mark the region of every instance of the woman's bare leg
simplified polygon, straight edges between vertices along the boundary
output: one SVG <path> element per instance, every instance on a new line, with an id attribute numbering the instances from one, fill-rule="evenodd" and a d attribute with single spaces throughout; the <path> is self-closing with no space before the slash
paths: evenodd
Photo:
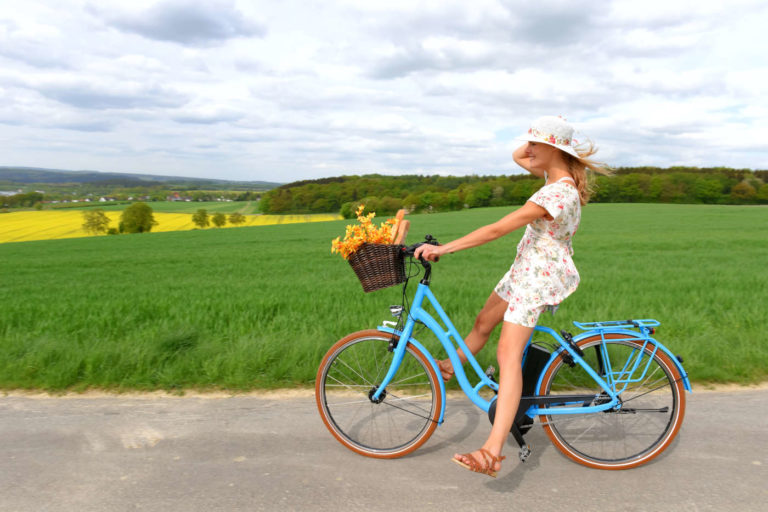
<path id="1" fill-rule="evenodd" d="M 490 435 L 482 447 L 496 457 L 500 457 L 504 443 L 508 436 L 518 408 L 522 390 L 522 358 L 525 347 L 532 333 L 533 328 L 505 322 L 503 323 L 497 354 L 499 369 L 499 389 L 496 404 L 496 413 Z M 469 457 L 457 453 L 454 457 L 466 464 L 470 464 Z M 479 461 L 484 461 L 483 454 L 478 451 L 471 454 Z M 496 463 L 491 469 L 497 472 L 500 468 L 500 463 Z"/>
<path id="2" fill-rule="evenodd" d="M 487 342 L 491 333 L 498 324 L 502 322 L 508 303 L 501 298 L 493 291 L 477 316 L 472 329 L 464 340 L 473 355 L 478 353 L 484 346 Z M 444 359 L 437 362 L 444 379 L 448 380 L 453 376 L 454 372 L 452 365 L 449 359 Z M 458 354 L 462 362 L 466 362 L 467 358 L 459 348 Z"/>

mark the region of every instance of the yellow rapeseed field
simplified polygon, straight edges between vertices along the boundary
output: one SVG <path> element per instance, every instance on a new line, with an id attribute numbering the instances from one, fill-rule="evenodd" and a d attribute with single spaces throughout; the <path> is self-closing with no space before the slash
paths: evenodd
<path id="1" fill-rule="evenodd" d="M 94 236 L 82 230 L 83 210 L 57 210 L 25 211 L 0 214 L 0 243 L 39 240 L 71 238 Z M 339 215 L 331 214 L 316 214 L 314 215 L 245 215 L 245 222 L 240 226 L 253 226 L 337 220 L 343 218 Z M 154 218 L 159 224 L 152 228 L 152 232 L 180 231 L 198 229 L 193 223 L 191 213 L 170 213 L 154 212 Z M 111 221 L 109 227 L 118 227 L 121 211 L 109 211 L 105 213 Z M 235 227 L 227 223 L 222 229 Z M 209 227 L 208 229 L 220 229 Z"/>

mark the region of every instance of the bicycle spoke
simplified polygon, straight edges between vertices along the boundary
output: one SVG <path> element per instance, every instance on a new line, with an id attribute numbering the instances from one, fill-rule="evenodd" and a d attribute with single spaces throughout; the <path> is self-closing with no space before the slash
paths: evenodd
<path id="1" fill-rule="evenodd" d="M 399 409 L 405 412 L 431 421 L 428 415 L 427 415 L 429 411 L 425 410 L 426 409 L 419 408 L 425 414 L 419 414 L 416 412 L 408 410 L 395 404 L 388 400 L 382 403 L 391 407 Z M 406 399 L 397 399 L 400 400 L 408 400 Z M 412 404 L 415 406 L 416 408 L 416 404 Z"/>
<path id="2" fill-rule="evenodd" d="M 347 368 L 355 375 L 361 380 L 365 382 L 367 384 L 372 386 L 373 384 L 369 381 L 367 379 L 362 373 L 362 370 L 358 371 L 353 368 L 343 360 L 338 360 L 336 361 L 343 365 Z"/>
<path id="3" fill-rule="evenodd" d="M 669 383 L 667 380 L 665 383 L 653 389 L 647 391 L 643 393 L 623 400 L 624 403 L 637 399 L 661 389 L 669 387 Z"/>

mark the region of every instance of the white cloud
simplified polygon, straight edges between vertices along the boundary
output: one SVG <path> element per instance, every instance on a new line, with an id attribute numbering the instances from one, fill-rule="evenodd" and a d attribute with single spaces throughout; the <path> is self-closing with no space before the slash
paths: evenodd
<path id="1" fill-rule="evenodd" d="M 239 37 L 262 37 L 265 33 L 265 28 L 259 23 L 243 16 L 230 0 L 208 0 L 199 2 L 180 0 L 162 0 L 137 10 L 123 7 L 116 9 L 105 8 L 100 4 L 92 4 L 87 7 L 90 12 L 102 19 L 109 25 L 120 30 L 138 34 L 146 38 L 196 46 L 203 45 L 219 44 L 229 39 Z"/>
<path id="2" fill-rule="evenodd" d="M 0 142 L 3 164 L 283 181 L 365 172 L 459 174 L 517 172 L 510 157 L 515 137 L 538 115 L 563 114 L 600 147 L 599 156 L 614 165 L 722 165 L 767 169 L 768 69 L 760 42 L 768 16 L 768 7 L 761 0 L 711 1 L 588 2 L 560 0 L 539 4 L 515 0 L 362 2 L 345 0 L 310 3 L 297 0 L 278 2 L 236 0 L 114 0 L 109 2 L 28 0 L 0 11 Z"/>

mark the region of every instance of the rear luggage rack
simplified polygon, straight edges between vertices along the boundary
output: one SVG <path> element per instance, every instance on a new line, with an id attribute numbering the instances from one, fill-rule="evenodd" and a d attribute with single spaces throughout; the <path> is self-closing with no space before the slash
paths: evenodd
<path id="1" fill-rule="evenodd" d="M 578 322 L 574 321 L 573 324 L 580 329 L 585 330 L 600 329 L 638 328 L 649 328 L 659 326 L 660 322 L 653 319 L 638 319 L 634 320 L 630 319 L 630 320 L 609 321 L 595 322 Z"/>

